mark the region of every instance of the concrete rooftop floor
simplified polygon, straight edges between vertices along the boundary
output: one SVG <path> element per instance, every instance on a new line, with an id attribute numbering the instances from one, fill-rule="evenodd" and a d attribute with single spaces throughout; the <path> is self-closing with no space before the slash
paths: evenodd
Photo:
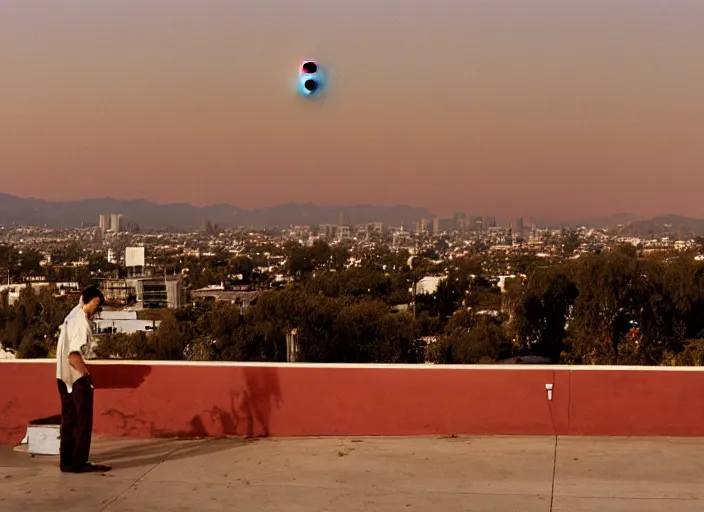
<path id="1" fill-rule="evenodd" d="M 444 511 L 508 512 L 589 511 L 687 512 L 704 510 L 704 439 L 666 438 L 494 437 L 458 437 L 450 438 L 350 438 L 165 440 L 93 439 L 92 461 L 113 464 L 112 473 L 77 475 L 59 473 L 57 457 L 37 456 L 0 446 L 0 511 L 38 511 L 66 512 L 227 511 L 347 512 L 352 511 Z"/>

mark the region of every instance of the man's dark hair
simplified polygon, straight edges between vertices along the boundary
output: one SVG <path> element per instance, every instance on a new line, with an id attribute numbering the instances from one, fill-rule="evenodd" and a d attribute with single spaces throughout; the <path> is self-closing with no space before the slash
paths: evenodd
<path id="1" fill-rule="evenodd" d="M 96 285 L 88 285 L 81 293 L 82 298 L 84 304 L 87 304 L 95 298 L 99 298 L 99 306 L 103 306 L 105 299 L 103 294 Z"/>

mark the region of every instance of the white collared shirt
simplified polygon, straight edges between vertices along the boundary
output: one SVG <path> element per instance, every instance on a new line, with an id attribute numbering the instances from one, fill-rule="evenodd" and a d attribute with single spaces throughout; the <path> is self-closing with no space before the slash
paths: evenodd
<path id="1" fill-rule="evenodd" d="M 67 316 L 62 325 L 56 350 L 57 366 L 56 377 L 61 380 L 66 384 L 68 392 L 71 393 L 73 383 L 81 377 L 80 373 L 70 365 L 68 358 L 71 353 L 76 352 L 80 353 L 85 359 L 91 353 L 93 341 L 91 325 L 85 313 L 81 308 Z"/>

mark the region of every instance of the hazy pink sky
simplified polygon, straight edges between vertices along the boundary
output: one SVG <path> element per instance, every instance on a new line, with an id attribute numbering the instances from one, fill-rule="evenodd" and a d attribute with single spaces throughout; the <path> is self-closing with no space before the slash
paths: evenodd
<path id="1" fill-rule="evenodd" d="M 200 203 L 225 202 L 251 208 L 286 202 L 412 204 L 443 214 L 454 210 L 500 215 L 584 215 L 626 211 L 645 214 L 667 212 L 704 217 L 704 64 L 704 3 L 700 0 L 300 0 L 97 0 L 3 0 L 0 5 L 0 192 L 58 200 L 103 196 Z M 301 59 L 316 58 L 332 75 L 327 99 L 311 104 L 296 96 L 291 84 Z"/>

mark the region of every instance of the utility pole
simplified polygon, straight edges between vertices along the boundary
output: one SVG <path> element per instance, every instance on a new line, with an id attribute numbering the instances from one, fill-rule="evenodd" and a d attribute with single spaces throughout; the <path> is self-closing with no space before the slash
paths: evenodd
<path id="1" fill-rule="evenodd" d="M 413 260 L 415 256 L 412 255 L 408 258 L 407 263 L 411 271 L 412 293 L 412 303 L 413 319 L 416 320 L 416 279 L 413 273 Z"/>
<path id="2" fill-rule="evenodd" d="M 412 302 L 413 318 L 415 321 L 416 317 L 416 283 L 415 278 L 413 278 L 412 285 Z"/>

